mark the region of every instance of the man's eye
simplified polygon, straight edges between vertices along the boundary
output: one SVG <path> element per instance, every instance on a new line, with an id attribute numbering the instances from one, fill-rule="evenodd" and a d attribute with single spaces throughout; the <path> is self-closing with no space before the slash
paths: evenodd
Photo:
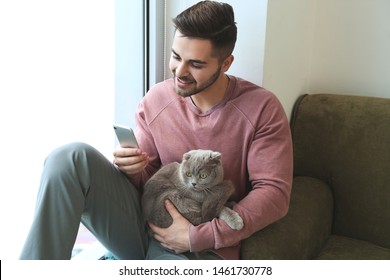
<path id="1" fill-rule="evenodd" d="M 200 69 L 203 67 L 201 64 L 196 63 L 192 63 L 191 65 L 193 68 Z"/>

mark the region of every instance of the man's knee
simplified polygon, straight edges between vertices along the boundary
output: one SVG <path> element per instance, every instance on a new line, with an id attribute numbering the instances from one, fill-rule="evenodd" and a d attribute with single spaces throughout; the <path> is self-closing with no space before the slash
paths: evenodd
<path id="1" fill-rule="evenodd" d="M 73 142 L 60 147 L 56 149 L 51 153 L 55 155 L 59 154 L 63 156 L 71 154 L 88 152 L 93 151 L 95 151 L 95 148 L 94 148 L 88 144 L 81 142 Z"/>
<path id="2" fill-rule="evenodd" d="M 55 160 L 60 162 L 66 159 L 76 159 L 82 156 L 97 152 L 97 150 L 88 144 L 80 142 L 73 142 L 60 147 L 59 147 L 51 152 L 47 158 L 46 161 L 51 160 L 54 158 Z"/>
<path id="3" fill-rule="evenodd" d="M 64 173 L 68 173 L 73 170 L 73 171 L 82 168 L 83 165 L 87 163 L 89 155 L 97 153 L 97 150 L 91 146 L 85 143 L 79 142 L 75 142 L 57 148 L 49 154 L 45 161 L 45 171 L 50 173 L 53 175 L 59 176 Z"/>

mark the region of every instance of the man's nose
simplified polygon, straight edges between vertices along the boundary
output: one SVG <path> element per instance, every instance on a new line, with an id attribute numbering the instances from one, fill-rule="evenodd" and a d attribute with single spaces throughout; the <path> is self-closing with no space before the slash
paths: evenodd
<path id="1" fill-rule="evenodd" d="M 187 76 L 188 74 L 188 68 L 186 64 L 187 63 L 182 62 L 178 64 L 176 69 L 175 72 L 176 76 L 179 77 Z"/>

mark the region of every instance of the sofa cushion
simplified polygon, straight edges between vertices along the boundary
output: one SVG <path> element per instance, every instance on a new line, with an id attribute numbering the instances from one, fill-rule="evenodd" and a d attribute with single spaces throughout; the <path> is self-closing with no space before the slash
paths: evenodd
<path id="1" fill-rule="evenodd" d="M 369 242 L 359 240 L 336 235 L 332 235 L 326 243 L 324 247 L 315 259 L 330 260 L 390 260 L 390 250 L 386 248 L 378 246 Z"/>
<path id="2" fill-rule="evenodd" d="M 241 255 L 241 259 L 274 259 L 278 260 L 293 259 L 312 259 L 329 236 L 331 231 L 333 203 L 332 195 L 329 186 L 324 182 L 315 178 L 305 177 L 295 177 L 293 183 L 293 187 L 289 211 L 285 217 L 263 229 L 242 242 Z"/>
<path id="3" fill-rule="evenodd" d="M 328 94 L 305 95 L 297 104 L 292 119 L 292 128 L 294 151 L 294 175 L 315 177 L 328 183 L 332 190 L 334 198 L 334 215 L 333 234 L 346 236 L 371 242 L 385 247 L 390 248 L 390 124 L 390 99 L 369 97 L 348 96 Z"/>

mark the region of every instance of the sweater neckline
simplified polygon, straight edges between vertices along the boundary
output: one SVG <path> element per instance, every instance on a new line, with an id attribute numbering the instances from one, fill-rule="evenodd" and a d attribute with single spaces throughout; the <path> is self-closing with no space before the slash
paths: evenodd
<path id="1" fill-rule="evenodd" d="M 224 98 L 222 100 L 207 111 L 203 113 L 199 109 L 194 103 L 191 98 L 192 97 L 185 97 L 188 106 L 192 112 L 199 116 L 207 116 L 225 105 L 231 98 L 232 93 L 233 91 L 234 85 L 236 81 L 233 76 L 229 75 L 227 75 L 229 81 Z"/>

